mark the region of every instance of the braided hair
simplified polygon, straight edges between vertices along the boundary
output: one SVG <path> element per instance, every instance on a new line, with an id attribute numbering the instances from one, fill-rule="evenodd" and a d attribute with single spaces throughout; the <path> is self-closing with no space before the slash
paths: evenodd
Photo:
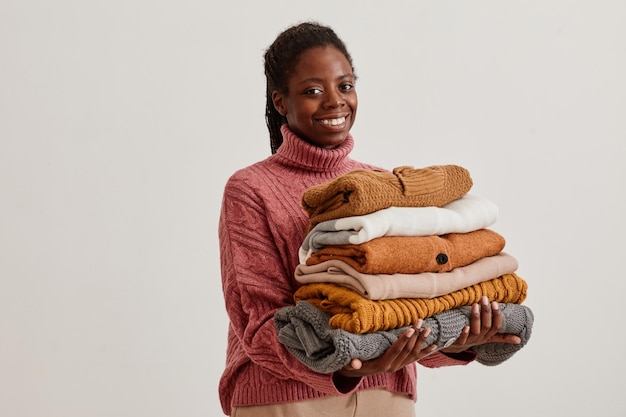
<path id="1" fill-rule="evenodd" d="M 280 33 L 266 51 L 264 57 L 264 66 L 267 85 L 266 94 L 266 110 L 265 114 L 266 124 L 269 130 L 271 151 L 274 155 L 284 140 L 280 130 L 282 125 L 288 122 L 286 118 L 277 111 L 273 104 L 272 94 L 275 90 L 284 94 L 288 94 L 288 80 L 298 60 L 303 53 L 311 48 L 331 45 L 344 54 L 354 72 L 352 59 L 344 43 L 330 27 L 314 22 L 305 22 L 290 27 Z"/>

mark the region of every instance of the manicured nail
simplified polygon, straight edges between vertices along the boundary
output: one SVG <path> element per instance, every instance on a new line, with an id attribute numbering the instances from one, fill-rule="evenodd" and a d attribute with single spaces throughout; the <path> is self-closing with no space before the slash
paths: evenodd
<path id="1" fill-rule="evenodd" d="M 415 332 L 415 329 L 413 328 L 409 328 L 406 332 L 405 334 L 407 338 L 409 338 L 413 336 Z"/>
<path id="2" fill-rule="evenodd" d="M 424 337 L 426 337 L 431 333 L 431 329 L 432 328 L 428 327 L 424 329 L 421 333 Z"/>
<path id="3" fill-rule="evenodd" d="M 493 303 L 492 301 L 492 306 L 491 304 L 493 310 L 499 310 L 499 303 L 494 301 Z"/>

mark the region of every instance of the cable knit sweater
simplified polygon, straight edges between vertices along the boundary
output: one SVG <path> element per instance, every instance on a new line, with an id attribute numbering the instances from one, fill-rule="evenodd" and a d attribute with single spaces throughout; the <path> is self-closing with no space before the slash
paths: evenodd
<path id="1" fill-rule="evenodd" d="M 283 307 L 294 304 L 294 293 L 301 286 L 293 276 L 299 262 L 298 251 L 304 237 L 308 222 L 308 216 L 301 203 L 303 193 L 308 188 L 356 169 L 370 169 L 374 167 L 354 161 L 348 156 L 354 145 L 351 135 L 336 149 L 328 150 L 310 145 L 293 134 L 287 127 L 283 126 L 284 141 L 275 155 L 234 173 L 229 179 L 225 187 L 219 224 L 220 258 L 225 305 L 229 317 L 228 340 L 225 369 L 219 383 L 220 401 L 225 414 L 230 415 L 232 406 L 239 406 L 288 402 L 345 394 L 333 382 L 333 375 L 317 373 L 305 366 L 280 343 L 274 323 L 274 314 Z M 416 397 L 416 365 L 410 365 L 397 372 L 361 378 L 348 392 L 371 388 L 382 388 Z M 436 352 L 421 361 L 422 366 L 433 367 L 465 364 L 474 359 L 458 360 Z"/>

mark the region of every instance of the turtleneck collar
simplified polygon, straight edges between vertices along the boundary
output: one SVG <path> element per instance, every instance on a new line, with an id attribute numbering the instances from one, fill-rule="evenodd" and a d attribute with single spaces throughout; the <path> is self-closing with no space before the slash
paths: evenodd
<path id="1" fill-rule="evenodd" d="M 352 135 L 348 134 L 346 138 L 337 148 L 331 149 L 321 148 L 310 144 L 298 136 L 285 124 L 281 128 L 281 132 L 284 140 L 278 149 L 275 156 L 280 159 L 280 163 L 296 168 L 304 169 L 315 172 L 326 172 L 340 170 L 350 161 L 349 155 L 353 148 L 354 142 Z"/>

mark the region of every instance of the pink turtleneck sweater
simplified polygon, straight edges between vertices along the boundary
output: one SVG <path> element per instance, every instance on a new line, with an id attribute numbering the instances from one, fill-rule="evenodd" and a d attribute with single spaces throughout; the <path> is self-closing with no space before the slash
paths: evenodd
<path id="1" fill-rule="evenodd" d="M 222 408 L 226 415 L 230 415 L 232 407 L 297 401 L 343 394 L 333 382 L 333 374 L 319 374 L 306 367 L 287 351 L 279 342 L 274 322 L 274 313 L 282 307 L 294 304 L 293 294 L 300 285 L 293 276 L 299 262 L 298 251 L 305 236 L 308 217 L 301 205 L 301 198 L 305 189 L 356 169 L 374 167 L 352 160 L 349 156 L 354 144 L 352 136 L 348 136 L 338 148 L 329 150 L 309 145 L 283 125 L 284 141 L 275 155 L 234 173 L 225 186 L 219 223 L 219 234 L 222 281 L 226 308 L 230 319 L 225 370 L 220 380 L 219 391 Z M 350 391 L 372 388 L 382 388 L 416 397 L 416 370 L 414 364 L 394 373 L 388 373 L 362 378 Z M 436 352 L 420 362 L 424 366 L 433 367 L 468 363 Z"/>

